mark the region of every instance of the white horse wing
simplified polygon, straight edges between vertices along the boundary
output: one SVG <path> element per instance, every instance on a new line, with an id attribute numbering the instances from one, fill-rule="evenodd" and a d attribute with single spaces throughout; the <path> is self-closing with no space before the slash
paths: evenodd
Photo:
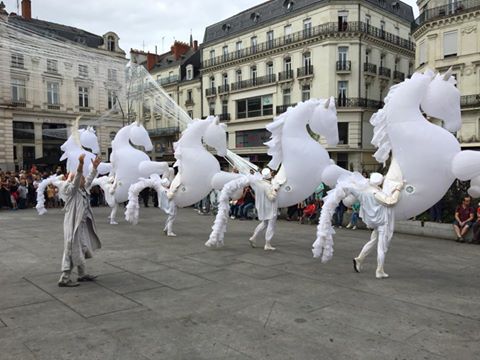
<path id="1" fill-rule="evenodd" d="M 267 154 L 273 157 L 272 158 L 268 165 L 271 169 L 277 170 L 283 160 L 282 143 L 282 137 L 284 121 L 284 118 L 278 118 L 266 126 L 266 129 L 272 134 L 270 140 L 264 144 L 268 147 Z"/>

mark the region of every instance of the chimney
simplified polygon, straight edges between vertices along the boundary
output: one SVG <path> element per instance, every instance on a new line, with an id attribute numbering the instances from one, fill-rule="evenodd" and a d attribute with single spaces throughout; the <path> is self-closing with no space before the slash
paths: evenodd
<path id="1" fill-rule="evenodd" d="M 22 14 L 23 18 L 27 20 L 31 20 L 32 19 L 31 14 L 31 0 L 22 0 L 21 4 L 22 10 Z"/>
<path id="2" fill-rule="evenodd" d="M 147 70 L 150 71 L 155 65 L 157 61 L 157 55 L 148 52 L 147 55 Z"/>
<path id="3" fill-rule="evenodd" d="M 198 40 L 194 40 L 194 46 L 193 47 L 196 52 L 198 49 Z"/>

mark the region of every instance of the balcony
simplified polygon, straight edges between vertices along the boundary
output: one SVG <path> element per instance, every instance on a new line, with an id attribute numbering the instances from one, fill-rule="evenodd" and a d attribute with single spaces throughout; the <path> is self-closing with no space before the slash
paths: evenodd
<path id="1" fill-rule="evenodd" d="M 26 101 L 24 100 L 15 100 L 13 101 L 12 101 L 11 105 L 15 107 L 22 107 L 22 108 L 26 107 Z"/>
<path id="2" fill-rule="evenodd" d="M 297 78 L 302 78 L 309 77 L 313 76 L 313 65 L 310 65 L 305 67 L 299 68 L 297 68 Z"/>
<path id="3" fill-rule="evenodd" d="M 336 69 L 337 73 L 350 73 L 351 71 L 351 61 L 344 60 L 342 61 L 337 61 L 336 64 Z"/>
<path id="4" fill-rule="evenodd" d="M 245 89 L 258 86 L 266 85 L 274 83 L 276 83 L 276 75 L 274 74 L 270 74 L 272 75 L 268 75 L 264 76 L 233 83 L 231 85 L 231 90 L 234 91 Z"/>
<path id="5" fill-rule="evenodd" d="M 294 78 L 294 74 L 293 70 L 285 70 L 287 71 L 279 72 L 278 75 L 278 80 L 279 82 L 288 81 L 292 81 Z"/>
<path id="6" fill-rule="evenodd" d="M 180 128 L 178 127 L 167 127 L 163 128 L 149 129 L 148 132 L 149 136 L 172 136 L 180 133 Z"/>
<path id="7" fill-rule="evenodd" d="M 218 93 L 221 94 L 229 93 L 230 89 L 230 86 L 227 84 L 223 84 L 225 85 L 218 86 Z"/>
<path id="8" fill-rule="evenodd" d="M 384 67 L 380 67 L 379 70 L 379 76 L 390 79 L 391 75 L 391 69 Z"/>
<path id="9" fill-rule="evenodd" d="M 395 70 L 393 73 L 393 79 L 398 82 L 401 82 L 405 80 L 405 74 L 403 72 L 397 71 Z"/>
<path id="10" fill-rule="evenodd" d="M 415 48 L 414 43 L 408 40 L 387 32 L 363 22 L 352 22 L 342 23 L 340 27 L 338 22 L 331 22 L 312 27 L 307 31 L 301 30 L 286 37 L 282 36 L 262 43 L 259 43 L 254 46 L 240 50 L 237 50 L 231 53 L 221 55 L 215 58 L 205 60 L 201 63 L 204 69 L 212 66 L 219 65 L 232 61 L 241 59 L 282 47 L 288 44 L 292 45 L 311 38 L 339 34 L 350 33 L 354 36 L 361 34 L 366 34 L 373 37 L 384 40 L 386 42 L 408 50 L 413 52 Z"/>
<path id="11" fill-rule="evenodd" d="M 285 112 L 286 112 L 289 107 L 292 107 L 296 105 L 296 102 L 295 104 L 291 104 L 283 105 L 276 106 L 276 115 L 279 115 Z"/>
<path id="12" fill-rule="evenodd" d="M 160 85 L 166 85 L 174 83 L 180 80 L 178 75 L 171 75 L 165 78 L 157 79 L 157 83 Z"/>
<path id="13" fill-rule="evenodd" d="M 60 105 L 58 104 L 47 104 L 47 109 L 50 110 L 60 110 Z"/>
<path id="14" fill-rule="evenodd" d="M 413 27 L 419 27 L 427 22 L 441 18 L 446 17 L 457 15 L 467 12 L 480 9 L 480 0 L 466 0 L 464 1 L 456 1 L 449 4 L 444 5 L 424 10 L 414 22 Z"/>
<path id="15" fill-rule="evenodd" d="M 223 122 L 227 122 L 231 120 L 230 115 L 230 113 L 222 113 L 224 114 L 219 114 L 218 116 L 219 120 Z"/>
<path id="16" fill-rule="evenodd" d="M 377 65 L 370 63 L 364 63 L 364 71 L 366 74 L 375 75 L 377 74 Z"/>
<path id="17" fill-rule="evenodd" d="M 217 95 L 216 88 L 214 87 L 210 87 L 212 88 L 207 88 L 205 91 L 206 97 L 213 97 Z"/>
<path id="18" fill-rule="evenodd" d="M 193 100 L 194 99 L 187 99 L 185 102 L 185 106 L 189 107 L 190 106 L 194 106 L 195 104 Z"/>
<path id="19" fill-rule="evenodd" d="M 91 108 L 85 107 L 79 107 L 79 112 L 82 112 L 87 113 L 91 112 Z"/>
<path id="20" fill-rule="evenodd" d="M 355 98 L 340 97 L 336 98 L 336 104 L 337 108 L 354 108 L 361 107 L 359 108 L 379 109 L 383 107 L 383 102 L 377 100 L 373 100 L 364 98 Z"/>
<path id="21" fill-rule="evenodd" d="M 461 96 L 460 104 L 462 108 L 469 108 L 476 107 L 480 107 L 480 95 L 464 95 L 466 96 Z"/>

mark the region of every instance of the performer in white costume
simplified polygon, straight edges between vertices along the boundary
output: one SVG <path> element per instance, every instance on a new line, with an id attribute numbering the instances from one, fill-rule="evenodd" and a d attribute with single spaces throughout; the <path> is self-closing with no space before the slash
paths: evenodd
<path id="1" fill-rule="evenodd" d="M 98 166 L 101 160 L 98 157 L 92 161 L 92 169 L 86 180 L 83 175 L 83 170 L 85 154 L 81 154 L 78 159 L 79 160 L 76 174 L 71 173 L 68 180 L 63 189 L 63 191 L 66 201 L 65 206 L 64 229 L 64 252 L 62 262 L 62 273 L 57 286 L 64 287 L 72 287 L 80 285 L 70 279 L 71 272 L 76 266 L 78 269 L 78 281 L 93 281 L 96 277 L 86 273 L 85 266 L 85 260 L 92 257 L 93 251 L 101 247 L 101 243 L 96 233 L 95 223 L 92 210 L 90 206 L 89 189 L 93 180 L 96 175 Z"/>
<path id="2" fill-rule="evenodd" d="M 255 206 L 257 211 L 258 219 L 260 222 L 255 229 L 253 234 L 249 239 L 251 246 L 256 248 L 256 239 L 261 232 L 266 229 L 264 250 L 276 250 L 271 244 L 271 241 L 274 235 L 277 216 L 277 189 L 274 188 L 269 180 L 271 179 L 272 175 L 270 169 L 266 168 L 262 170 L 262 178 L 251 181 L 251 186 L 253 187 L 255 194 Z"/>
<path id="3" fill-rule="evenodd" d="M 365 189 L 361 191 L 353 188 L 349 191 L 360 201 L 360 216 L 366 225 L 373 230 L 371 236 L 370 241 L 366 243 L 357 257 L 353 259 L 355 272 L 360 272 L 363 262 L 378 241 L 377 252 L 377 262 L 376 277 L 380 279 L 390 277 L 384 271 L 384 266 L 385 256 L 392 238 L 394 229 L 394 213 L 393 206 L 398 202 L 400 193 L 403 186 L 403 182 L 396 186 L 391 194 L 386 194 L 380 187 L 383 181 L 383 176 L 378 173 L 372 173 L 370 176 L 369 186 Z"/>

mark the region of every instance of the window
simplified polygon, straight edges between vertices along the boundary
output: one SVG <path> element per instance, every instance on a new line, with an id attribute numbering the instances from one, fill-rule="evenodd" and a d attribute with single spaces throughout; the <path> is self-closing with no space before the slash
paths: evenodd
<path id="1" fill-rule="evenodd" d="M 384 67 L 385 63 L 385 55 L 382 54 L 380 57 L 380 66 L 381 68 Z"/>
<path id="2" fill-rule="evenodd" d="M 267 35 L 267 48 L 272 48 L 274 45 L 274 32 L 272 31 L 268 31 L 266 35 Z"/>
<path id="3" fill-rule="evenodd" d="M 15 68 L 24 68 L 24 56 L 23 54 L 13 53 L 11 56 L 11 66 Z"/>
<path id="4" fill-rule="evenodd" d="M 339 47 L 338 50 L 338 61 L 343 64 L 345 64 L 347 60 L 348 56 L 348 47 Z"/>
<path id="5" fill-rule="evenodd" d="M 57 105 L 60 103 L 59 100 L 59 83 L 57 82 L 47 82 L 47 104 L 50 105 Z"/>
<path id="6" fill-rule="evenodd" d="M 107 41 L 107 45 L 108 51 L 114 52 L 116 47 L 115 44 L 115 38 L 112 36 L 108 36 Z"/>
<path id="7" fill-rule="evenodd" d="M 366 16 L 365 14 L 365 22 L 367 26 L 368 31 L 369 30 L 371 21 L 371 16 L 367 14 Z"/>
<path id="8" fill-rule="evenodd" d="M 224 73 L 226 74 L 223 74 L 222 80 L 222 84 L 224 87 L 226 89 L 228 85 L 228 74 Z"/>
<path id="9" fill-rule="evenodd" d="M 304 37 L 310 37 L 312 34 L 312 25 L 310 17 L 309 19 L 305 19 L 303 22 L 303 33 Z"/>
<path id="10" fill-rule="evenodd" d="M 25 80 L 21 79 L 13 79 L 11 80 L 12 92 L 12 101 L 15 102 L 25 102 L 26 100 L 26 85 Z"/>
<path id="11" fill-rule="evenodd" d="M 348 11 L 338 11 L 338 30 L 341 31 L 346 31 L 348 26 L 348 20 L 347 22 L 348 16 Z"/>
<path id="12" fill-rule="evenodd" d="M 228 58 L 228 46 L 223 46 L 222 51 L 223 61 L 226 61 Z"/>
<path id="13" fill-rule="evenodd" d="M 310 52 L 307 52 L 303 54 L 303 65 L 306 71 L 305 73 L 306 75 L 311 74 L 311 56 Z"/>
<path id="14" fill-rule="evenodd" d="M 193 65 L 189 64 L 188 66 L 187 64 L 186 71 L 186 80 L 192 80 L 193 78 Z"/>
<path id="15" fill-rule="evenodd" d="M 272 115 L 273 111 L 272 96 L 267 94 L 266 96 L 256 97 L 245 99 L 240 100 L 236 101 L 237 105 L 237 117 L 238 119 L 262 116 Z"/>
<path id="16" fill-rule="evenodd" d="M 283 105 L 290 105 L 291 103 L 291 89 L 289 88 L 287 88 L 283 90 Z"/>
<path id="17" fill-rule="evenodd" d="M 444 57 L 455 56 L 457 55 L 457 30 L 446 32 L 443 35 L 443 51 Z"/>
<path id="18" fill-rule="evenodd" d="M 34 140 L 34 124 L 33 122 L 29 122 L 13 121 L 13 136 L 14 140 L 20 139 L 27 140 Z"/>
<path id="19" fill-rule="evenodd" d="M 51 72 L 56 73 L 58 72 L 58 61 L 56 60 L 51 59 L 47 59 L 47 72 Z"/>
<path id="20" fill-rule="evenodd" d="M 108 69 L 108 81 L 117 81 L 117 70 L 115 69 Z"/>
<path id="21" fill-rule="evenodd" d="M 214 102 L 210 102 L 209 105 L 209 115 L 215 115 L 215 104 Z"/>
<path id="22" fill-rule="evenodd" d="M 78 88 L 79 100 L 79 107 L 88 107 L 89 105 L 89 101 L 88 97 L 89 93 L 89 89 L 86 87 L 81 86 Z"/>
<path id="23" fill-rule="evenodd" d="M 419 45 L 419 52 L 418 50 L 419 58 L 419 66 L 420 66 L 426 63 L 427 58 L 426 49 L 426 45 L 425 41 L 421 41 Z"/>
<path id="24" fill-rule="evenodd" d="M 88 66 L 86 65 L 78 65 L 79 76 L 82 77 L 88 77 Z"/>
<path id="25" fill-rule="evenodd" d="M 192 110 L 188 110 L 187 112 L 189 117 L 192 119 L 193 119 L 193 111 Z"/>
<path id="26" fill-rule="evenodd" d="M 383 38 L 385 35 L 385 21 L 382 20 L 380 23 L 380 36 Z"/>
<path id="27" fill-rule="evenodd" d="M 187 100 L 188 102 L 192 102 L 193 100 L 192 94 L 192 90 L 187 90 Z"/>
<path id="28" fill-rule="evenodd" d="M 210 60 L 214 60 L 215 56 L 215 50 L 210 50 Z"/>
<path id="29" fill-rule="evenodd" d="M 237 56 L 241 56 L 242 50 L 243 44 L 242 46 L 242 41 L 238 41 L 236 44 L 236 48 Z"/>
<path id="30" fill-rule="evenodd" d="M 223 100 L 222 103 L 222 114 L 227 114 L 228 112 L 228 100 Z"/>
<path id="31" fill-rule="evenodd" d="M 395 73 L 397 70 L 398 72 L 399 59 L 395 59 L 394 68 Z"/>
<path id="32" fill-rule="evenodd" d="M 303 85 L 302 88 L 302 101 L 306 101 L 310 99 L 310 86 L 309 84 L 307 85 Z"/>
<path id="33" fill-rule="evenodd" d="M 348 122 L 338 122 L 339 143 L 340 144 L 348 144 Z"/>
<path id="34" fill-rule="evenodd" d="M 116 93 L 114 90 L 108 90 L 107 97 L 108 95 L 108 108 L 109 110 L 114 108 L 116 101 L 117 98 Z"/>
<path id="35" fill-rule="evenodd" d="M 251 43 L 252 51 L 254 54 L 257 50 L 257 37 L 255 36 L 251 38 Z"/>
<path id="36" fill-rule="evenodd" d="M 284 59 L 284 71 L 288 73 L 292 70 L 291 58 L 289 57 L 288 57 Z"/>
<path id="37" fill-rule="evenodd" d="M 290 25 L 288 25 L 284 27 L 284 39 L 285 43 L 288 43 L 292 41 L 292 26 Z"/>
<path id="38" fill-rule="evenodd" d="M 273 63 L 272 62 L 268 62 L 266 67 L 266 71 L 269 81 L 273 81 L 274 73 Z"/>
<path id="39" fill-rule="evenodd" d="M 263 146 L 265 142 L 269 140 L 271 133 L 265 129 L 258 129 L 254 130 L 236 131 L 236 148 L 252 147 L 256 147 Z"/>
<path id="40" fill-rule="evenodd" d="M 338 81 L 338 106 L 346 106 L 347 104 L 347 98 L 348 94 L 347 93 L 348 85 L 348 81 Z"/>
<path id="41" fill-rule="evenodd" d="M 236 71 L 236 82 L 241 82 L 242 80 L 242 72 L 240 69 Z"/>
<path id="42" fill-rule="evenodd" d="M 252 81 L 254 85 L 256 84 L 257 74 L 257 68 L 256 66 L 252 66 L 250 69 L 250 76 Z"/>
<path id="43" fill-rule="evenodd" d="M 215 79 L 212 75 L 212 77 L 210 77 L 210 87 L 211 89 L 215 89 Z"/>

